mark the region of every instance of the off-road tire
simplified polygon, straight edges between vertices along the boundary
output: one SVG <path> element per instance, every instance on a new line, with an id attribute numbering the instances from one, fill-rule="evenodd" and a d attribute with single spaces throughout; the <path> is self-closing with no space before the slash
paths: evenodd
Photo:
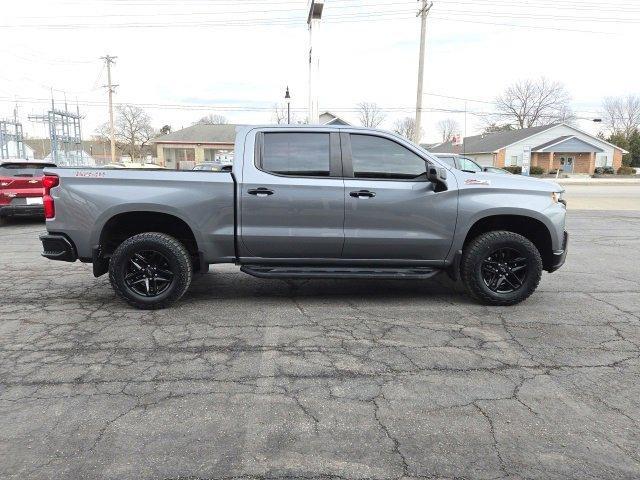
<path id="1" fill-rule="evenodd" d="M 486 305 L 505 306 L 517 304 L 529 297 L 536 289 L 540 281 L 543 267 L 540 253 L 533 243 L 522 235 L 507 231 L 493 231 L 482 234 L 470 241 L 464 250 L 461 262 L 461 279 L 469 294 L 478 301 Z M 528 260 L 528 268 L 526 276 L 521 286 L 515 291 L 508 293 L 498 293 L 491 290 L 484 281 L 481 270 L 483 261 L 494 251 L 501 248 L 513 249 Z"/>
<path id="2" fill-rule="evenodd" d="M 190 286 L 193 274 L 192 261 L 187 250 L 183 244 L 172 236 L 163 233 L 153 232 L 147 232 L 130 237 L 118 246 L 109 261 L 109 280 L 116 294 L 129 304 L 137 308 L 149 310 L 165 308 L 181 298 Z M 138 294 L 126 285 L 125 278 L 126 264 L 133 253 L 145 250 L 154 250 L 162 254 L 167 260 L 174 275 L 173 280 L 167 289 L 156 297 L 145 297 Z"/>

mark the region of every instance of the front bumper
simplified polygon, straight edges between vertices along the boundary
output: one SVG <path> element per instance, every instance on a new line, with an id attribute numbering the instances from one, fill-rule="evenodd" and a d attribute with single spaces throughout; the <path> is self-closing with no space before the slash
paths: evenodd
<path id="1" fill-rule="evenodd" d="M 57 260 L 62 261 L 73 262 L 78 259 L 75 247 L 70 239 L 60 234 L 46 234 L 39 237 L 43 245 L 43 251 L 42 256 L 52 260 Z"/>
<path id="2" fill-rule="evenodd" d="M 568 239 L 569 237 L 568 232 L 565 231 L 563 241 L 563 249 L 558 251 L 554 251 L 553 254 L 552 260 L 547 271 L 551 273 L 557 270 L 565 263 L 568 247 Z"/>
<path id="3" fill-rule="evenodd" d="M 44 209 L 43 205 L 10 204 L 11 205 L 1 206 L 0 209 L 0 217 L 17 216 L 44 216 Z"/>

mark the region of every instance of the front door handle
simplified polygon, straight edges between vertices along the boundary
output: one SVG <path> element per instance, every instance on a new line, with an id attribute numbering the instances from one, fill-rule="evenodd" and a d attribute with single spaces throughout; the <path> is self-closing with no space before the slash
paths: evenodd
<path id="1" fill-rule="evenodd" d="M 371 198 L 375 197 L 376 193 L 368 190 L 360 190 L 358 191 L 354 191 L 350 192 L 350 196 L 356 198 Z"/>
<path id="2" fill-rule="evenodd" d="M 271 195 L 275 193 L 274 191 L 264 187 L 260 187 L 256 189 L 252 189 L 248 190 L 248 194 L 262 197 Z"/>

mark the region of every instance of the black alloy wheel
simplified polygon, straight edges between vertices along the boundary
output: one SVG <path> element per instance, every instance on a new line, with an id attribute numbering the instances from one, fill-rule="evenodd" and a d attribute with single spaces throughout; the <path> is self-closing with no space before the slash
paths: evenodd
<path id="1" fill-rule="evenodd" d="M 521 288 L 526 279 L 528 271 L 528 261 L 517 249 L 504 247 L 494 251 L 483 260 L 481 269 L 482 273 L 482 278 L 485 284 L 491 291 L 502 294 L 511 293 Z"/>
<path id="2" fill-rule="evenodd" d="M 481 234 L 469 241 L 463 250 L 460 269 L 461 279 L 465 286 L 468 293 L 483 304 L 501 306 L 514 305 L 528 298 L 536 289 L 541 279 L 543 266 L 541 255 L 536 246 L 527 238 L 514 232 L 499 230 Z"/>
<path id="3" fill-rule="evenodd" d="M 155 297 L 160 295 L 166 291 L 171 285 L 174 280 L 175 275 L 166 257 L 159 252 L 154 250 L 144 250 L 133 253 L 128 260 L 124 280 L 125 283 L 131 290 L 139 295 L 147 297 Z"/>
<path id="4" fill-rule="evenodd" d="M 156 232 L 147 232 L 132 236 L 121 243 L 114 252 L 109 261 L 109 280 L 117 295 L 134 307 L 142 309 L 158 309 L 167 307 L 182 297 L 190 285 L 193 273 L 192 258 L 184 244 L 177 239 L 164 233 Z"/>

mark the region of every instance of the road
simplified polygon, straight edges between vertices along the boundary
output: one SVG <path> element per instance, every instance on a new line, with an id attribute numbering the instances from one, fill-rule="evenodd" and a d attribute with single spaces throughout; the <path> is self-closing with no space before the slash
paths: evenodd
<path id="1" fill-rule="evenodd" d="M 621 210 L 640 211 L 640 183 L 638 184 L 581 185 L 576 185 L 566 184 L 562 186 L 566 191 L 565 195 L 570 209 L 581 210 Z"/>
<path id="2" fill-rule="evenodd" d="M 156 312 L 135 311 L 114 297 L 106 278 L 93 279 L 88 265 L 51 262 L 40 258 L 37 236 L 43 225 L 24 221 L 0 228 L 0 479 L 14 479 L 326 479 L 635 479 L 640 478 L 640 237 L 640 212 L 569 212 L 570 252 L 566 266 L 552 275 L 545 274 L 538 291 L 522 305 L 504 308 L 480 306 L 470 301 L 442 277 L 429 281 L 294 281 L 260 280 L 241 274 L 234 266 L 218 267 L 198 278 L 178 307 Z"/>

